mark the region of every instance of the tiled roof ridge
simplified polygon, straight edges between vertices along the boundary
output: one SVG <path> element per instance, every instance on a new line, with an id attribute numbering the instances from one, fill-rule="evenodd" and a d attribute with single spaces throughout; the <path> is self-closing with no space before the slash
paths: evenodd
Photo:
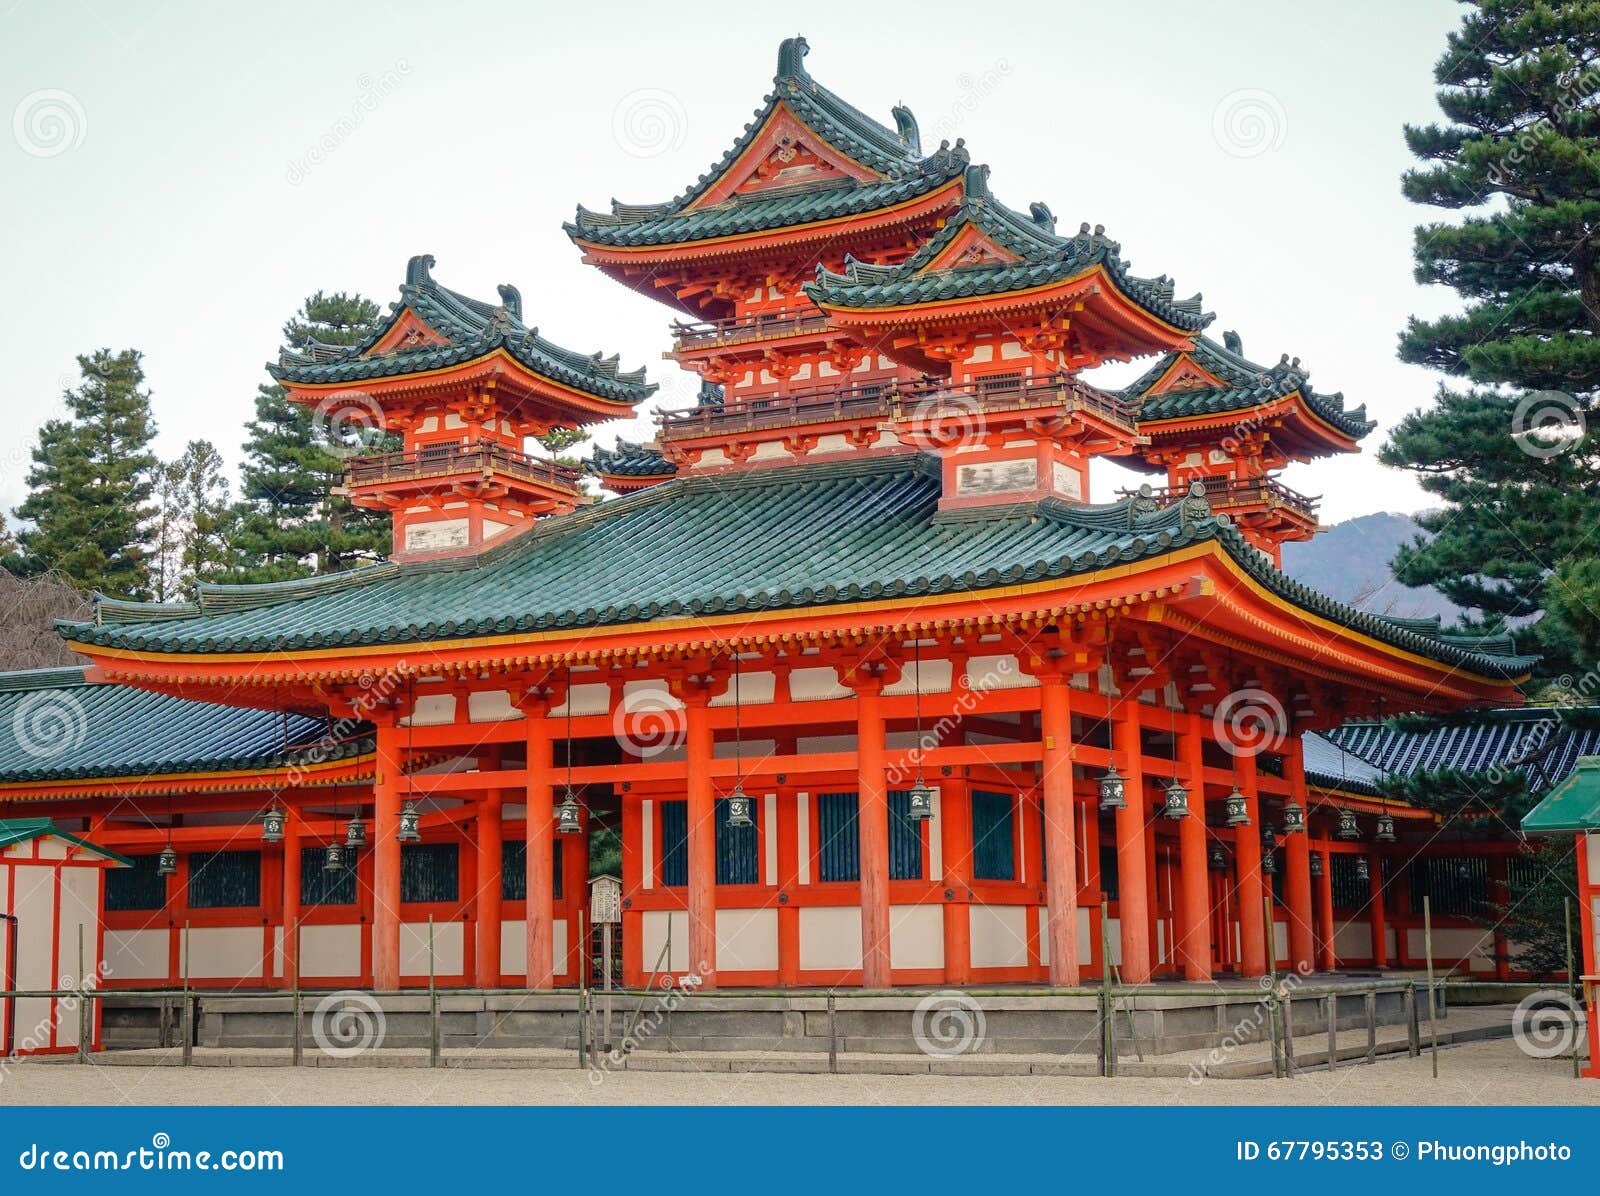
<path id="1" fill-rule="evenodd" d="M 88 685 L 86 675 L 87 665 L 70 665 L 18 670 L 0 671 L 0 692 L 16 692 L 33 690 L 70 688 Z"/>
<path id="2" fill-rule="evenodd" d="M 677 472 L 677 466 L 666 459 L 657 447 L 618 437 L 613 448 L 606 448 L 596 444 L 590 456 L 584 463 L 585 469 L 591 473 L 618 476 L 667 476 Z"/>

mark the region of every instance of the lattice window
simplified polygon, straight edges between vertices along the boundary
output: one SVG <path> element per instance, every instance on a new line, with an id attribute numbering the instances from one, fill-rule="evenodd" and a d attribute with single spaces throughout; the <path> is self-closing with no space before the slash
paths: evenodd
<path id="1" fill-rule="evenodd" d="M 189 857 L 188 904 L 192 909 L 256 907 L 260 905 L 261 852 L 257 851 L 226 850 L 206 853 L 191 853 Z"/>

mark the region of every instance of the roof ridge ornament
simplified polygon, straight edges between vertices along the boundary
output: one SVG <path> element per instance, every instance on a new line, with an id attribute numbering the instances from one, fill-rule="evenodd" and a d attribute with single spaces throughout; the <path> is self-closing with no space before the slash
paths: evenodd
<path id="1" fill-rule="evenodd" d="M 911 110 L 902 103 L 897 103 L 891 111 L 901 143 L 907 147 L 913 154 L 921 155 L 920 133 L 917 120 Z"/>
<path id="2" fill-rule="evenodd" d="M 1129 498 L 1128 513 L 1128 524 L 1130 528 L 1134 526 L 1140 521 L 1160 512 L 1161 505 L 1154 495 L 1153 488 L 1146 482 L 1140 485 L 1137 491 Z"/>
<path id="3" fill-rule="evenodd" d="M 435 258 L 430 254 L 420 254 L 409 258 L 406 274 L 406 284 L 414 286 L 431 285 L 433 281 L 430 271 L 435 264 Z"/>
<path id="4" fill-rule="evenodd" d="M 1195 478 L 1191 483 L 1186 494 L 1179 504 L 1180 523 L 1186 528 L 1213 516 L 1213 510 L 1204 481 Z"/>
<path id="5" fill-rule="evenodd" d="M 522 299 L 519 289 L 511 284 L 499 284 L 498 291 L 504 307 L 514 319 L 520 322 L 523 314 Z"/>
<path id="6" fill-rule="evenodd" d="M 802 34 L 782 41 L 780 45 L 775 80 L 780 81 L 791 79 L 810 79 L 802 62 L 809 51 L 808 42 Z"/>

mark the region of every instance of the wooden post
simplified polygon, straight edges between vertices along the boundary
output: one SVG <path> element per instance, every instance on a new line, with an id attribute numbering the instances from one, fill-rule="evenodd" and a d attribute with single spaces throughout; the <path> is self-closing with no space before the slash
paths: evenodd
<path id="1" fill-rule="evenodd" d="M 479 799 L 475 841 L 477 864 L 477 932 L 475 956 L 476 986 L 482 989 L 499 988 L 501 981 L 501 954 L 503 895 L 503 793 L 495 789 Z"/>
<path id="2" fill-rule="evenodd" d="M 186 919 L 182 934 L 182 949 L 183 959 L 181 1031 L 183 1036 L 181 1049 L 182 1065 L 189 1066 L 192 1061 L 193 1033 L 193 1018 L 192 997 L 190 987 L 191 961 L 190 938 L 190 924 Z"/>
<path id="3" fill-rule="evenodd" d="M 1264 894 L 1270 897 L 1270 888 L 1261 869 L 1262 854 L 1256 760 L 1253 755 L 1236 756 L 1240 789 L 1246 798 L 1249 824 L 1235 828 L 1234 835 L 1241 974 L 1246 977 L 1267 976 L 1274 955 L 1269 928 L 1264 932 L 1261 916 Z M 1267 914 L 1266 927 L 1271 927 L 1271 909 L 1269 900 L 1265 905 Z"/>
<path id="4" fill-rule="evenodd" d="M 1075 834 L 1076 819 L 1072 760 L 1070 690 L 1067 677 L 1058 672 L 1039 675 L 1044 842 L 1047 878 L 1047 936 L 1050 947 L 1050 983 L 1057 987 L 1073 987 L 1080 983 L 1077 898 L 1078 885 Z"/>
<path id="5" fill-rule="evenodd" d="M 1125 770 L 1124 808 L 1115 812 L 1115 825 L 1118 863 L 1120 934 L 1122 953 L 1121 975 L 1126 984 L 1143 984 L 1151 977 L 1149 866 L 1145 785 L 1143 769 L 1139 703 L 1130 692 L 1117 700 L 1114 708 L 1113 753 Z"/>
<path id="6" fill-rule="evenodd" d="M 88 1063 L 91 1045 L 90 1040 L 92 1036 L 88 1015 L 90 1008 L 84 974 L 84 930 L 81 921 L 77 929 L 77 950 L 78 1028 L 77 1063 L 84 1064 Z"/>
<path id="7" fill-rule="evenodd" d="M 1292 970 L 1301 975 L 1309 973 L 1315 965 L 1314 938 L 1314 920 L 1310 866 L 1309 798 L 1304 775 L 1301 740 L 1297 737 L 1286 741 L 1282 765 L 1290 787 L 1292 800 L 1306 810 L 1308 825 L 1306 830 L 1284 836 L 1286 874 L 1284 892 L 1288 915 L 1289 957 Z"/>
<path id="8" fill-rule="evenodd" d="M 397 991 L 400 987 L 400 894 L 401 844 L 398 837 L 401 802 L 401 782 L 404 765 L 400 724 L 393 711 L 387 717 L 376 721 L 376 757 L 375 761 L 373 851 L 374 869 L 372 959 L 374 988 L 379 991 Z"/>
<path id="9" fill-rule="evenodd" d="M 299 963 L 300 957 L 300 928 L 297 923 L 288 933 L 293 939 L 293 961 L 292 1016 L 293 1020 L 292 1043 L 292 1064 L 297 1067 L 301 1066 L 303 1058 L 303 997 L 300 982 Z M 289 944 L 286 937 L 286 949 Z"/>
<path id="10" fill-rule="evenodd" d="M 1375 985 L 1366 992 L 1364 1000 L 1367 1027 L 1367 1062 L 1374 1062 L 1376 1058 L 1377 993 Z"/>
<path id="11" fill-rule="evenodd" d="M 864 677 L 856 681 L 858 728 L 857 750 L 858 770 L 858 812 L 862 963 L 861 983 L 864 988 L 879 989 L 891 986 L 890 915 L 888 875 L 889 835 L 885 728 L 881 679 Z"/>
<path id="12" fill-rule="evenodd" d="M 1102 964 L 1102 979 L 1100 999 L 1102 1034 L 1103 1075 L 1113 1079 L 1116 1074 L 1116 1058 L 1114 1012 L 1114 997 L 1112 987 L 1112 972 L 1109 929 L 1108 903 L 1102 899 L 1100 907 L 1100 929 Z"/>
<path id="13" fill-rule="evenodd" d="M 1182 962 L 1185 979 L 1191 981 L 1209 981 L 1212 977 L 1211 909 L 1206 841 L 1205 789 L 1203 750 L 1203 729 L 1207 721 L 1198 715 L 1180 715 L 1185 726 L 1176 752 L 1181 758 L 1181 768 L 1191 788 L 1190 814 L 1179 823 L 1179 883 L 1176 957 Z"/>
<path id="14" fill-rule="evenodd" d="M 286 803 L 284 809 L 282 923 L 283 945 L 283 974 L 286 985 L 293 978 L 293 985 L 298 986 L 300 943 L 298 929 L 301 916 L 302 856 L 300 817 L 295 807 Z"/>
<path id="15" fill-rule="evenodd" d="M 1330 992 L 1326 996 L 1327 1007 L 1328 1069 L 1331 1073 L 1335 1068 L 1337 1059 L 1337 994 Z"/>
<path id="16" fill-rule="evenodd" d="M 710 694 L 702 688 L 686 692 L 686 772 L 688 969 L 696 969 L 704 962 L 701 991 L 714 990 L 717 964 L 715 916 L 715 827 L 716 809 L 712 774 L 715 741 L 709 713 Z"/>
<path id="17" fill-rule="evenodd" d="M 1415 981 L 1408 983 L 1403 991 L 1404 1013 L 1407 1029 L 1408 1057 L 1415 1058 L 1420 1055 L 1420 1034 L 1415 987 Z"/>
<path id="18" fill-rule="evenodd" d="M 828 1069 L 830 1073 L 837 1073 L 838 1041 L 836 1023 L 836 1002 L 835 993 L 829 992 L 827 999 L 827 1010 L 829 1041 L 828 1054 Z"/>
<path id="19" fill-rule="evenodd" d="M 1432 1078 L 1438 1079 L 1437 1004 L 1435 994 L 1435 983 L 1434 962 L 1431 929 L 1431 896 L 1425 894 L 1423 898 L 1424 938 L 1428 987 L 1428 1005 Z"/>
<path id="20" fill-rule="evenodd" d="M 440 1053 L 439 1005 L 436 985 L 436 971 L 433 915 L 429 914 L 428 923 L 428 976 L 430 1037 L 429 1060 L 429 1068 L 438 1067 Z"/>
<path id="21" fill-rule="evenodd" d="M 1320 928 L 1320 966 L 1323 971 L 1332 973 L 1337 967 L 1336 935 L 1332 882 L 1335 852 L 1325 849 L 1322 853 L 1324 866 L 1316 887 L 1317 920 Z"/>
<path id="22" fill-rule="evenodd" d="M 1383 855 L 1375 852 L 1368 857 L 1369 871 L 1369 902 L 1372 956 L 1375 968 L 1386 968 L 1388 964 L 1387 919 L 1382 872 Z"/>
<path id="23" fill-rule="evenodd" d="M 1284 1032 L 1283 1036 L 1285 1072 L 1287 1077 L 1292 1078 L 1296 1069 L 1296 1060 L 1294 1046 L 1293 996 L 1292 989 L 1285 985 L 1283 992 L 1283 998 L 1280 1006 L 1284 1024 Z"/>
<path id="24" fill-rule="evenodd" d="M 609 921 L 603 924 L 602 934 L 604 1007 L 603 1020 L 603 1045 L 605 1050 L 610 1051 L 613 1045 L 611 1032 L 613 1015 L 612 986 L 613 924 Z"/>

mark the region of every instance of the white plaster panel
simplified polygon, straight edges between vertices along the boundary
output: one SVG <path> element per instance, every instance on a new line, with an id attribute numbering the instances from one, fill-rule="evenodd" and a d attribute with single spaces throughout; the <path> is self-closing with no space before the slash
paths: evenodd
<path id="1" fill-rule="evenodd" d="M 507 976 L 526 975 L 527 965 L 526 921 L 520 919 L 503 921 L 501 929 L 501 972 Z M 556 971 L 560 974 L 566 966 L 566 957 L 568 949 L 568 923 L 563 919 L 552 922 L 552 955 Z"/>
<path id="2" fill-rule="evenodd" d="M 769 704 L 774 700 L 776 679 L 774 672 L 759 672 L 741 673 L 739 681 L 739 705 Z M 731 707 L 735 704 L 733 687 L 730 681 L 727 691 L 711 699 L 710 705 L 715 706 Z"/>
<path id="3" fill-rule="evenodd" d="M 1027 931 L 1026 908 L 1019 906 L 994 906 L 975 904 L 970 907 L 971 961 L 974 968 L 1023 966 L 1027 963 Z"/>
<path id="4" fill-rule="evenodd" d="M 891 696 L 916 693 L 920 689 L 921 694 L 947 693 L 951 689 L 953 670 L 950 660 L 925 660 L 918 664 L 914 662 L 907 664 L 899 680 L 884 688 L 884 693 Z"/>
<path id="5" fill-rule="evenodd" d="M 451 921 L 435 923 L 433 929 L 434 974 L 438 976 L 457 975 L 464 971 L 464 923 Z M 429 925 L 425 923 L 401 923 L 400 969 L 403 976 L 426 976 L 429 971 Z"/>
<path id="6" fill-rule="evenodd" d="M 512 705 L 508 691 L 502 690 L 473 691 L 468 697 L 468 719 L 472 722 L 483 722 L 504 721 L 524 718 L 523 713 Z"/>
<path id="7" fill-rule="evenodd" d="M 82 975 L 92 982 L 97 970 L 98 933 L 100 918 L 99 888 L 101 875 L 98 869 L 82 867 L 62 868 L 59 919 L 59 970 L 62 978 L 71 977 L 73 986 L 79 983 L 79 943 L 81 929 L 82 953 Z"/>
<path id="8" fill-rule="evenodd" d="M 942 854 L 942 793 L 938 787 L 934 787 L 934 794 L 930 805 L 932 815 L 928 823 L 928 874 L 930 878 L 942 878 L 944 874 Z"/>
<path id="9" fill-rule="evenodd" d="M 401 720 L 403 725 L 429 726 L 450 724 L 455 721 L 456 697 L 450 694 L 421 695 L 415 699 L 415 713 Z"/>
<path id="10" fill-rule="evenodd" d="M 168 980 L 170 932 L 165 929 L 118 931 L 108 930 L 105 935 L 106 977 L 114 981 L 143 980 Z"/>
<path id="11" fill-rule="evenodd" d="M 13 867 L 15 891 L 11 912 L 16 916 L 17 952 L 16 989 L 46 990 L 55 988 L 53 914 L 55 903 L 53 866 L 17 863 Z M 15 1000 L 15 1036 L 18 1049 L 28 1049 L 29 1042 L 36 1048 L 50 1045 L 49 1033 L 52 1022 L 52 1002 L 42 997 Z"/>
<path id="12" fill-rule="evenodd" d="M 797 871 L 798 883 L 803 885 L 811 883 L 811 861 L 810 838 L 811 829 L 810 810 L 810 795 L 804 792 L 795 794 L 797 810 L 797 846 L 798 862 Z"/>
<path id="13" fill-rule="evenodd" d="M 407 524 L 404 530 L 404 546 L 406 552 L 423 552 L 465 547 L 469 544 L 470 528 L 469 520 L 462 518 Z"/>
<path id="14" fill-rule="evenodd" d="M 762 797 L 762 832 L 764 840 L 764 863 L 762 880 L 765 885 L 776 885 L 778 876 L 778 849 L 777 806 L 778 796 L 774 793 L 768 793 Z"/>
<path id="15" fill-rule="evenodd" d="M 641 888 L 647 890 L 654 889 L 655 854 L 655 834 L 654 801 L 646 799 L 641 802 Z"/>
<path id="16" fill-rule="evenodd" d="M 303 925 L 300 931 L 301 976 L 307 978 L 325 978 L 358 977 L 361 971 L 361 927 L 357 924 Z"/>
<path id="17" fill-rule="evenodd" d="M 830 667 L 822 668 L 799 668 L 792 671 L 789 679 L 791 698 L 796 701 L 831 699 L 851 697 L 851 691 L 839 683 L 836 670 Z"/>
<path id="18" fill-rule="evenodd" d="M 1338 961 L 1372 958 L 1372 942 L 1370 926 L 1367 922 L 1351 920 L 1338 924 L 1335 931 L 1334 940 L 1335 954 Z"/>
<path id="19" fill-rule="evenodd" d="M 753 909 L 720 909 L 716 911 L 717 957 L 716 964 L 719 971 L 775 971 L 778 967 L 777 909 L 773 908 Z"/>
<path id="20" fill-rule="evenodd" d="M 667 942 L 670 925 L 671 948 L 663 970 L 678 973 L 690 969 L 688 945 L 688 916 L 686 911 L 648 910 L 642 914 L 641 944 L 642 948 L 642 966 L 647 975 L 656 968 Z"/>
<path id="21" fill-rule="evenodd" d="M 938 969 L 944 967 L 943 910 L 938 904 L 890 906 L 890 954 L 892 968 Z"/>
<path id="22" fill-rule="evenodd" d="M 242 978 L 258 978 L 262 976 L 264 937 L 260 926 L 247 927 L 193 927 L 188 933 L 188 946 L 192 954 L 188 974 L 195 979 Z M 179 955 L 181 977 L 185 958 L 183 936 L 180 932 Z"/>
<path id="23" fill-rule="evenodd" d="M 858 906 L 838 907 L 807 907 L 799 909 L 800 970 L 848 970 L 862 967 L 861 911 Z"/>
<path id="24" fill-rule="evenodd" d="M 565 718 L 570 704 L 572 714 L 580 716 L 609 713 L 611 700 L 611 686 L 606 683 L 579 683 L 571 686 L 568 701 L 550 709 L 548 718 Z"/>
<path id="25" fill-rule="evenodd" d="M 1023 671 L 1016 656 L 1011 654 L 975 656 L 968 661 L 967 669 L 968 687 L 976 693 L 992 690 L 1037 687 L 1038 681 Z"/>

